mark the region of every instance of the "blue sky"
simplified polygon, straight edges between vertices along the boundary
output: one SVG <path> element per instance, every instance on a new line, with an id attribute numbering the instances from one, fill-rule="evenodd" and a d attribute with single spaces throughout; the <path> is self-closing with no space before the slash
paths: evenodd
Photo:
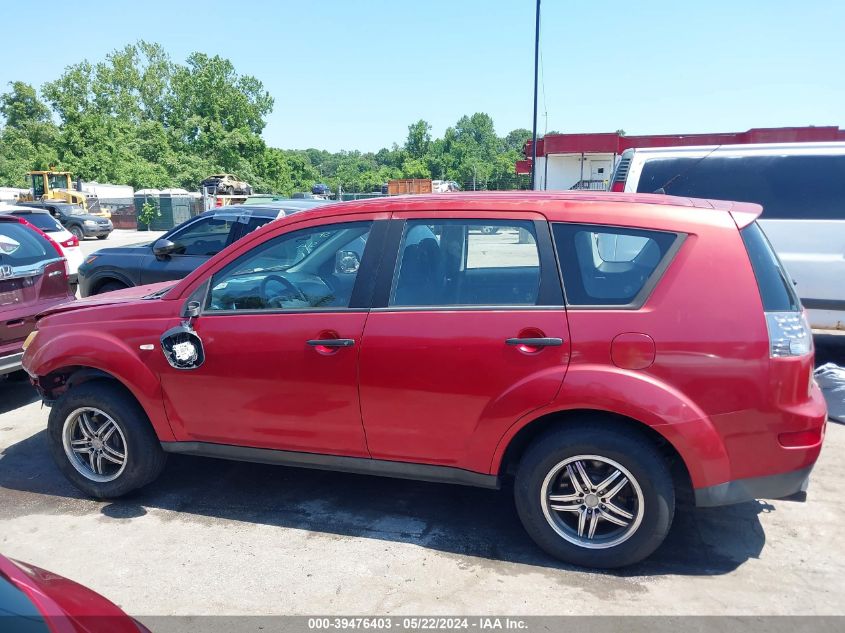
<path id="1" fill-rule="evenodd" d="M 408 124 L 424 117 L 438 136 L 462 115 L 483 110 L 493 117 L 498 133 L 531 126 L 534 0 L 464 0 L 412 2 L 400 0 L 236 1 L 147 0 L 136 2 L 76 0 L 70 7 L 66 2 L 39 2 L 45 16 L 58 16 L 49 38 L 32 32 L 28 10 L 6 26 L 0 46 L 0 86 L 19 78 L 38 86 L 57 77 L 65 66 L 85 58 L 98 62 L 109 51 L 141 38 L 161 43 L 177 62 L 195 50 L 231 58 L 240 73 L 257 75 L 276 100 L 264 135 L 276 147 L 375 150 L 405 139 Z M 622 1 L 547 0 L 543 1 L 542 50 L 548 128 L 568 132 L 603 132 L 623 128 L 630 134 L 741 131 L 751 127 L 798 125 L 845 125 L 845 3 L 840 0 Z M 545 126 L 541 93 L 539 130 Z"/>

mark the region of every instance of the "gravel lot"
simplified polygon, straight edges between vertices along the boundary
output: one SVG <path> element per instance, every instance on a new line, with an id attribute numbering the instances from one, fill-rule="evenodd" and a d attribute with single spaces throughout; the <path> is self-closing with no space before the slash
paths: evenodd
<path id="1" fill-rule="evenodd" d="M 615 573 L 594 573 L 561 565 L 538 550 L 520 527 L 509 492 L 173 456 L 161 478 L 150 487 L 118 503 L 85 500 L 60 474 L 48 457 L 45 430 L 47 414 L 26 382 L 0 383 L 0 552 L 68 576 L 105 595 L 134 615 L 253 614 L 711 614 L 845 614 L 845 514 L 841 482 L 845 480 L 845 427 L 830 422 L 825 448 L 812 478 L 807 502 L 761 501 L 720 509 L 679 508 L 669 539 L 650 560 Z M 845 335 L 820 338 L 819 358 L 845 363 Z M 86 250 L 146 239 L 150 234 L 117 230 L 106 242 L 84 241 Z"/>

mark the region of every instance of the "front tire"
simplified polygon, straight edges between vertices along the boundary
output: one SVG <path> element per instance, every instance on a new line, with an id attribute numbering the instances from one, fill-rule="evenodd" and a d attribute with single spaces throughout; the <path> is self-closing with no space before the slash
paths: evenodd
<path id="1" fill-rule="evenodd" d="M 544 434 L 529 447 L 519 463 L 514 490 L 516 506 L 524 527 L 537 544 L 549 554 L 567 563 L 594 568 L 612 568 L 626 566 L 642 560 L 654 552 L 668 534 L 674 513 L 675 499 L 673 481 L 665 460 L 651 441 L 636 430 L 606 422 L 588 424 L 579 423 Z"/>
<path id="2" fill-rule="evenodd" d="M 153 481 L 164 467 L 166 456 L 144 411 L 131 395 L 120 386 L 110 381 L 95 380 L 72 387 L 60 397 L 51 410 L 48 423 L 48 435 L 51 454 L 58 467 L 74 486 L 89 496 L 101 499 L 120 497 Z"/>
<path id="3" fill-rule="evenodd" d="M 84 240 L 85 236 L 83 231 L 81 227 L 77 225 L 72 225 L 69 230 L 80 242 Z"/>

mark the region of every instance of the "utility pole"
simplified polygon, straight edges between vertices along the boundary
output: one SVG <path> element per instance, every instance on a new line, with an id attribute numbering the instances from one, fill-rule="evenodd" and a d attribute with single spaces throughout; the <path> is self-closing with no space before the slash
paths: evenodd
<path id="1" fill-rule="evenodd" d="M 536 5 L 535 28 L 534 67 L 534 84 L 533 107 L 532 147 L 531 182 L 531 190 L 535 189 L 536 183 L 537 138 L 537 120 L 538 98 L 538 79 L 539 57 L 540 16 L 540 0 L 537 0 Z"/>

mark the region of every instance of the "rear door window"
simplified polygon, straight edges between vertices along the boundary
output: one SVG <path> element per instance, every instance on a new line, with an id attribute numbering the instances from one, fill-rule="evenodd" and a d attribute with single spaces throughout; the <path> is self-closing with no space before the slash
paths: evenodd
<path id="1" fill-rule="evenodd" d="M 411 220 L 406 223 L 389 304 L 393 306 L 414 306 L 535 305 L 538 301 L 540 285 L 540 270 L 538 246 L 533 221 L 438 220 Z"/>
<path id="2" fill-rule="evenodd" d="M 645 161 L 636 191 L 650 193 L 662 188 L 666 194 L 687 197 L 753 202 L 763 205 L 762 219 L 826 219 L 845 220 L 845 156 L 827 155 L 803 156 L 718 156 L 718 149 L 713 154 L 703 157 L 649 159 Z"/>
<path id="3" fill-rule="evenodd" d="M 555 223 L 553 229 L 555 243 L 562 272 L 567 303 L 573 306 L 614 306 L 637 307 L 643 303 L 649 291 L 668 259 L 669 253 L 679 236 L 675 233 L 620 227 Z"/>

